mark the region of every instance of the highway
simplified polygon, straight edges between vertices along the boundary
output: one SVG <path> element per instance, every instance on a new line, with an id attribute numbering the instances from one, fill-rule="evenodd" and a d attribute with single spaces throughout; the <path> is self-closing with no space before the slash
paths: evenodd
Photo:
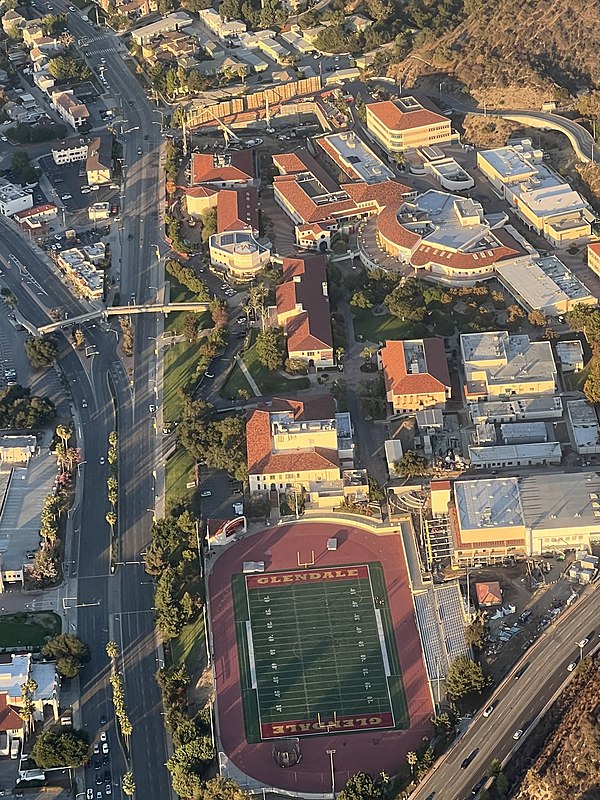
<path id="1" fill-rule="evenodd" d="M 113 784 L 119 784 L 127 765 L 114 726 L 106 642 L 113 638 L 120 646 L 128 714 L 132 722 L 131 761 L 139 797 L 166 799 L 172 795 L 165 763 L 168 757 L 159 690 L 155 680 L 160 654 L 154 628 L 153 589 L 143 569 L 141 553 L 148 542 L 153 512 L 163 487 L 154 485 L 158 437 L 147 405 L 160 402 L 160 386 L 155 390 L 156 372 L 155 339 L 162 331 L 162 315 L 144 314 L 134 319 L 134 354 L 125 368 L 117 356 L 115 331 L 102 324 L 85 323 L 86 341 L 99 352 L 87 360 L 64 343 L 61 352 L 61 366 L 70 379 L 78 427 L 83 436 L 83 489 L 80 503 L 72 515 L 76 538 L 74 559 L 77 563 L 77 632 L 89 645 L 93 656 L 80 675 L 82 724 L 92 740 L 99 734 L 101 717 L 107 716 Z M 105 73 L 110 91 L 122 104 L 124 128 L 134 129 L 124 136 L 124 188 L 122 196 L 121 295 L 124 299 L 135 293 L 138 304 L 156 302 L 158 289 L 163 283 L 161 216 L 164 200 L 160 160 L 161 132 L 159 116 L 121 56 L 125 51 L 117 36 L 105 29 L 96 30 L 78 14 L 68 14 L 70 28 L 76 38 L 88 37 L 89 64 L 93 68 L 106 57 Z M 89 312 L 93 306 L 72 296 L 63 279 L 54 272 L 30 243 L 3 222 L 2 234 L 6 255 L 12 254 L 28 271 L 23 274 L 11 259 L 3 259 L 3 281 L 17 294 L 19 311 L 36 327 L 52 323 L 48 310 L 59 306 L 73 317 Z M 120 563 L 114 575 L 110 574 L 106 489 L 107 466 L 99 461 L 106 456 L 108 433 L 115 428 L 119 430 L 119 507 Z M 56 11 L 67 12 L 67 3 L 57 0 Z M 86 786 L 93 786 L 93 771 L 87 770 Z M 113 793 L 121 798 L 120 788 Z"/>
<path id="2" fill-rule="evenodd" d="M 590 640 L 583 655 L 598 644 L 598 625 L 600 618 L 596 586 L 560 619 L 523 657 L 519 665 L 529 664 L 524 673 L 516 680 L 517 669 L 513 670 L 486 705 L 494 703 L 494 710 L 487 719 L 480 712 L 472 721 L 467 730 L 439 765 L 411 796 L 411 800 L 425 800 L 432 797 L 436 800 L 460 800 L 470 797 L 472 788 L 484 775 L 490 775 L 490 764 L 495 759 L 503 760 L 524 743 L 533 722 L 559 687 L 574 674 L 567 671 L 567 665 L 580 657 L 577 642 L 589 636 Z M 477 748 L 477 753 L 465 769 L 461 769 L 461 762 Z M 524 730 L 523 737 L 517 741 L 512 738 L 516 730 Z"/>

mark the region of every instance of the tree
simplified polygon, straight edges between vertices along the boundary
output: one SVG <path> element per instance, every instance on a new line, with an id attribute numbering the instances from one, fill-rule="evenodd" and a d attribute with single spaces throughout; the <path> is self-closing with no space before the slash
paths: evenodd
<path id="1" fill-rule="evenodd" d="M 367 364 L 371 364 L 373 356 L 377 353 L 377 348 L 371 346 L 367 346 L 360 352 L 360 358 Z"/>
<path id="2" fill-rule="evenodd" d="M 84 346 L 86 342 L 85 335 L 81 328 L 76 328 L 73 332 L 72 336 L 73 346 L 78 349 Z"/>
<path id="3" fill-rule="evenodd" d="M 581 115 L 593 120 L 596 120 L 600 118 L 600 92 L 596 91 L 591 91 L 578 98 L 577 105 L 578 110 Z"/>
<path id="4" fill-rule="evenodd" d="M 119 655 L 119 649 L 117 643 L 113 641 L 109 641 L 106 646 L 106 652 L 109 658 L 113 661 L 117 659 Z"/>
<path id="5" fill-rule="evenodd" d="M 122 787 L 124 794 L 130 797 L 134 795 L 136 790 L 136 786 L 132 772 L 128 772 L 123 775 L 122 782 Z"/>
<path id="6" fill-rule="evenodd" d="M 68 448 L 68 444 L 73 432 L 69 426 L 61 424 L 56 427 L 55 432 L 61 441 L 66 450 L 67 446 Z"/>
<path id="7" fill-rule="evenodd" d="M 217 232 L 217 213 L 216 208 L 211 208 L 204 212 L 201 217 L 202 229 L 201 237 L 203 242 L 207 243 L 210 237 Z"/>
<path id="8" fill-rule="evenodd" d="M 88 759 L 88 743 L 82 731 L 76 731 L 61 733 L 52 730 L 48 730 L 41 733 L 37 738 L 31 750 L 31 756 L 38 767 L 45 769 L 61 767 L 82 767 Z"/>
<path id="9" fill-rule="evenodd" d="M 339 800 L 382 800 L 384 794 L 383 787 L 380 781 L 375 780 L 369 773 L 359 772 L 349 778 L 344 788 L 338 795 Z"/>
<path id="10" fill-rule="evenodd" d="M 90 650 L 87 644 L 73 634 L 60 634 L 50 639 L 42 648 L 42 655 L 56 660 L 56 668 L 59 673 L 65 677 L 72 678 L 79 674 L 84 664 L 90 660 Z"/>
<path id="11" fill-rule="evenodd" d="M 445 688 L 448 698 L 452 700 L 457 700 L 469 694 L 481 694 L 484 689 L 489 685 L 489 678 L 484 674 L 482 666 L 468 658 L 465 654 L 454 659 L 449 667 L 445 683 Z"/>
<path id="12" fill-rule="evenodd" d="M 583 389 L 586 399 L 593 404 L 600 403 L 600 367 L 597 362 L 593 362 L 589 370 L 588 375 L 584 384 Z"/>
<path id="13" fill-rule="evenodd" d="M 0 389 L 0 428 L 7 429 L 29 429 L 42 426 L 52 419 L 55 412 L 54 405 L 46 398 L 35 396 L 30 396 L 30 390 L 18 385 Z"/>
<path id="14" fill-rule="evenodd" d="M 46 368 L 52 365 L 58 354 L 58 347 L 55 338 L 49 335 L 45 335 L 40 337 L 30 337 L 25 342 L 25 351 L 32 367 L 37 369 Z"/>
<path id="15" fill-rule="evenodd" d="M 253 310 L 256 318 L 261 320 L 261 324 L 264 316 L 265 303 L 268 295 L 268 288 L 263 284 L 258 284 L 258 285 L 250 287 L 248 294 L 248 307 Z"/>
<path id="16" fill-rule="evenodd" d="M 29 155 L 24 151 L 18 150 L 20 151 L 15 152 L 11 160 L 11 169 L 19 182 L 26 183 L 35 183 L 38 179 L 38 170 L 32 166 Z"/>
<path id="17" fill-rule="evenodd" d="M 281 368 L 285 362 L 286 350 L 285 339 L 282 330 L 275 327 L 271 329 L 260 331 L 257 337 L 255 347 L 256 352 L 259 363 L 271 371 L 275 371 Z"/>
<path id="18" fill-rule="evenodd" d="M 530 324 L 536 326 L 540 327 L 544 327 L 547 321 L 545 316 L 542 311 L 538 310 L 534 310 L 529 313 L 527 318 Z"/>
<path id="19" fill-rule="evenodd" d="M 117 516 L 114 511 L 110 511 L 106 513 L 105 518 L 111 529 L 111 536 L 114 536 L 114 528 L 117 522 Z"/>
<path id="20" fill-rule="evenodd" d="M 53 77 L 60 81 L 69 79 L 86 80 L 90 77 L 91 73 L 85 62 L 81 59 L 63 55 L 50 59 L 48 66 L 48 70 Z"/>
<path id="21" fill-rule="evenodd" d="M 402 319 L 415 322 L 420 322 L 425 318 L 426 310 L 422 286 L 416 279 L 408 279 L 401 283 L 385 298 L 385 302 L 390 313 Z"/>
<path id="22" fill-rule="evenodd" d="M 426 474 L 429 468 L 427 460 L 424 456 L 414 451 L 409 450 L 397 461 L 393 465 L 394 470 L 399 476 L 410 478 L 417 476 Z"/>
<path id="23" fill-rule="evenodd" d="M 485 623 L 481 615 L 479 613 L 474 620 L 465 628 L 465 637 L 468 645 L 481 649 L 485 643 L 486 635 L 486 630 Z"/>

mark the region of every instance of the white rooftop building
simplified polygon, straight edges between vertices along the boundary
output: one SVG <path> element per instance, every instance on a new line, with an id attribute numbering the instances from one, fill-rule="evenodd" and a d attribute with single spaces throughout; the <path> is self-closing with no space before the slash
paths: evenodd
<path id="1" fill-rule="evenodd" d="M 460 338 L 462 356 L 466 378 L 465 395 L 468 402 L 490 399 L 508 399 L 515 395 L 525 395 L 554 394 L 556 390 L 556 367 L 550 342 L 531 342 L 527 335 L 511 335 L 505 331 L 483 333 L 462 334 Z"/>
<path id="2" fill-rule="evenodd" d="M 567 402 L 567 418 L 569 428 L 575 448 L 578 454 L 595 454 L 600 453 L 600 427 L 597 414 L 595 408 L 591 406 L 584 400 L 571 400 Z"/>
<path id="3" fill-rule="evenodd" d="M 562 399 L 557 396 L 542 395 L 535 397 L 526 397 L 516 398 L 504 401 L 498 400 L 485 401 L 481 400 L 469 405 L 469 413 L 474 424 L 486 421 L 498 423 L 503 423 L 532 420 L 555 419 L 562 419 L 563 411 Z"/>
<path id="4" fill-rule="evenodd" d="M 394 172 L 352 131 L 327 135 L 314 140 L 332 160 L 351 180 L 359 180 L 371 184 L 396 178 Z"/>
<path id="5" fill-rule="evenodd" d="M 560 176 L 544 162 L 543 151 L 534 149 L 529 139 L 516 144 L 477 153 L 477 166 L 493 185 L 509 203 L 513 209 L 529 227 L 545 237 L 556 247 L 565 247 L 575 241 L 588 239 L 591 234 L 591 225 L 595 218 L 589 203 Z"/>
<path id="6" fill-rule="evenodd" d="M 579 340 L 564 340 L 556 342 L 556 353 L 563 372 L 567 372 L 572 371 L 576 372 L 582 370 L 584 366 L 584 356 L 582 344 Z"/>
<path id="7" fill-rule="evenodd" d="M 18 212 L 29 209 L 33 207 L 33 195 L 22 190 L 21 187 L 10 183 L 4 183 L 0 185 L 0 214 L 7 217 L 11 217 Z"/>
<path id="8" fill-rule="evenodd" d="M 512 467 L 535 466 L 554 464 L 560 464 L 562 457 L 561 443 L 555 442 L 535 443 L 469 447 L 469 455 L 472 468 L 481 469 L 488 469 Z"/>
<path id="9" fill-rule="evenodd" d="M 567 313 L 577 304 L 596 305 L 597 299 L 577 277 L 554 255 L 542 258 L 531 258 L 527 260 L 496 265 L 496 274 L 503 285 L 526 311 L 539 310 L 546 315 L 555 316 Z"/>

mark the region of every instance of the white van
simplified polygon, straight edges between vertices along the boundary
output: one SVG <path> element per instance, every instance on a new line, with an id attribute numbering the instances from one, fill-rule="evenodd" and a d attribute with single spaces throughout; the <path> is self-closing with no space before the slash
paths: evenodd
<path id="1" fill-rule="evenodd" d="M 16 760 L 19 756 L 21 743 L 19 739 L 16 738 L 11 741 L 10 758 Z"/>

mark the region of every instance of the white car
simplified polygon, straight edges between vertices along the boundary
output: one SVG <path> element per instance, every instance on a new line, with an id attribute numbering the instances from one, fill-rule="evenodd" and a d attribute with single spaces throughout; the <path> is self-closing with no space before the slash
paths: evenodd
<path id="1" fill-rule="evenodd" d="M 108 755 L 109 751 L 109 747 L 107 742 L 103 742 L 102 745 L 102 752 L 104 755 Z"/>
<path id="2" fill-rule="evenodd" d="M 104 791 L 105 791 L 105 795 L 110 796 L 112 793 L 112 788 L 110 783 L 106 783 Z"/>
<path id="3" fill-rule="evenodd" d="M 71 12 L 75 12 L 78 10 L 73 6 L 69 6 L 68 9 Z"/>
<path id="4" fill-rule="evenodd" d="M 94 793 L 92 788 L 88 788 L 86 791 L 86 800 L 93 800 L 94 798 Z"/>
<path id="5" fill-rule="evenodd" d="M 209 490 L 205 490 L 200 493 L 200 496 L 204 498 L 206 497 L 210 497 L 212 496 L 212 492 Z"/>
<path id="6" fill-rule="evenodd" d="M 567 667 L 567 671 L 571 672 L 574 671 L 577 665 L 577 663 L 575 662 L 571 662 Z"/>
<path id="7" fill-rule="evenodd" d="M 72 199 L 72 195 L 67 193 L 61 196 L 61 200 L 63 200 L 63 201 Z"/>
<path id="8" fill-rule="evenodd" d="M 495 706 L 492 704 L 486 708 L 483 713 L 483 715 L 485 718 L 489 717 L 492 713 L 494 709 Z"/>
<path id="9" fill-rule="evenodd" d="M 0 140 L 4 142 L 8 142 L 8 141 L 7 137 L 2 135 L 0 138 Z"/>
<path id="10" fill-rule="evenodd" d="M 520 739 L 523 734 L 523 730 L 522 729 L 518 729 L 513 735 L 513 739 L 516 740 Z"/>
<path id="11" fill-rule="evenodd" d="M 107 733 L 106 731 L 102 731 L 100 735 L 100 739 L 102 742 L 106 742 L 107 740 Z"/>
<path id="12" fill-rule="evenodd" d="M 91 192 L 91 189 L 89 188 L 82 188 L 81 190 L 81 194 L 86 194 Z"/>
<path id="13" fill-rule="evenodd" d="M 90 189 L 90 191 L 99 191 L 99 187 L 100 188 L 98 185 L 94 185 L 89 187 Z"/>
<path id="14" fill-rule="evenodd" d="M 585 647 L 588 644 L 589 640 L 588 638 L 585 638 L 578 642 L 578 647 L 581 648 Z"/>

